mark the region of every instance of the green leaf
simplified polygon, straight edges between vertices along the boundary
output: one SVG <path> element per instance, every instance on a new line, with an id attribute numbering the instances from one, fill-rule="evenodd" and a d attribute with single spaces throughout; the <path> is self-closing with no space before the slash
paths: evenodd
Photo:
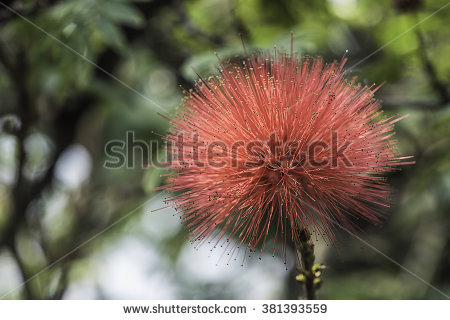
<path id="1" fill-rule="evenodd" d="M 114 47 L 120 51 L 124 50 L 125 48 L 125 44 L 123 35 L 118 27 L 111 23 L 104 20 L 100 20 L 96 25 L 98 30 L 100 33 L 102 37 L 104 42 Z"/>
<path id="2" fill-rule="evenodd" d="M 131 6 L 123 3 L 117 2 L 107 2 L 104 9 L 107 16 L 113 21 L 117 23 L 124 24 L 137 27 L 142 26 L 144 22 L 144 19 L 140 12 L 135 9 Z"/>

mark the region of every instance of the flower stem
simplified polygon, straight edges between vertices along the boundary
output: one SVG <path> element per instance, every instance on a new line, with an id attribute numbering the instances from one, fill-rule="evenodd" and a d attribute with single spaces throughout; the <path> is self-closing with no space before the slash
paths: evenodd
<path id="1" fill-rule="evenodd" d="M 321 271 L 324 266 L 314 264 L 315 259 L 314 250 L 314 245 L 311 241 L 309 232 L 304 228 L 300 233 L 300 242 L 297 249 L 300 255 L 302 267 L 299 274 L 296 278 L 299 282 L 303 283 L 305 288 L 306 297 L 308 300 L 312 300 L 316 299 L 316 291 L 320 286 L 322 282 L 320 278 Z"/>

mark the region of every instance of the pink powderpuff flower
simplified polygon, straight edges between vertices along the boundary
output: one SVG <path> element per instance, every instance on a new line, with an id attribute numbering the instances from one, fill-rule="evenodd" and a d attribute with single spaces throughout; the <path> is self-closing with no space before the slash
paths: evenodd
<path id="1" fill-rule="evenodd" d="M 195 241 L 201 242 L 214 240 L 214 246 L 225 246 L 232 257 L 243 248 L 252 252 L 259 248 L 262 254 L 269 231 L 274 234 L 274 255 L 277 239 L 281 239 L 283 254 L 286 261 L 286 243 L 299 244 L 302 229 L 333 241 L 336 224 L 354 231 L 356 227 L 355 219 L 362 218 L 374 224 L 381 222 L 380 206 L 388 206 L 389 188 L 382 175 L 393 170 L 410 157 L 399 158 L 393 138 L 393 125 L 400 117 L 383 117 L 379 102 L 374 99 L 374 93 L 379 87 L 365 87 L 348 78 L 342 70 L 346 61 L 345 55 L 340 63 L 325 64 L 321 58 L 301 57 L 291 49 L 290 54 L 277 52 L 276 47 L 273 53 L 256 54 L 236 64 L 220 62 L 219 74 L 206 80 L 201 78 L 194 90 L 187 91 L 182 103 L 182 107 L 171 121 L 172 126 L 167 137 L 171 159 L 168 163 L 173 172 L 168 175 L 168 185 L 161 187 L 176 194 L 165 201 L 182 212 L 181 216 Z"/>

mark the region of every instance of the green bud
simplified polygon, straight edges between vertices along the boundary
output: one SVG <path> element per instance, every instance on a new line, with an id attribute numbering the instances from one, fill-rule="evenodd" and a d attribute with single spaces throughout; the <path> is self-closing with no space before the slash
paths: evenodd
<path id="1" fill-rule="evenodd" d="M 316 278 L 313 280 L 314 288 L 319 289 L 321 287 L 322 283 L 323 283 L 321 279 L 317 278 Z"/>
<path id="2" fill-rule="evenodd" d="M 326 266 L 322 264 L 315 264 L 312 268 L 312 270 L 313 272 L 320 271 L 326 268 Z"/>
<path id="3" fill-rule="evenodd" d="M 304 281 L 305 283 L 306 279 L 305 275 L 301 273 L 302 274 L 300 274 L 296 276 L 296 280 L 303 283 Z"/>

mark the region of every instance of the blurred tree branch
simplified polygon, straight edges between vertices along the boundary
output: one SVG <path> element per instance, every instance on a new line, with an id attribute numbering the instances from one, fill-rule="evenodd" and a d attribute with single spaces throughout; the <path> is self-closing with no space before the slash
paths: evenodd
<path id="1" fill-rule="evenodd" d="M 29 202 L 28 198 L 29 194 L 23 173 L 23 169 L 26 161 L 26 154 L 24 146 L 24 142 L 29 129 L 32 124 L 33 113 L 31 109 L 30 99 L 26 87 L 27 80 L 26 75 L 28 68 L 23 50 L 19 49 L 13 57 L 8 56 L 2 43 L 0 46 L 0 61 L 4 66 L 7 71 L 12 82 L 15 87 L 17 95 L 17 115 L 22 123 L 15 133 L 17 141 L 17 164 L 15 172 L 15 183 L 12 192 L 13 211 L 9 218 L 10 219 L 0 239 L 0 246 L 4 245 L 9 248 L 16 260 L 22 275 L 23 280 L 27 280 L 27 273 L 22 261 L 17 253 L 16 244 L 16 235 L 24 224 L 26 208 Z M 27 282 L 25 285 L 25 297 L 29 299 L 33 298 L 32 290 Z"/>
<path id="2" fill-rule="evenodd" d="M 424 37 L 423 33 L 418 25 L 415 32 L 418 40 L 419 46 L 419 53 L 424 65 L 424 68 L 428 78 L 431 86 L 436 92 L 439 95 L 441 104 L 444 105 L 450 101 L 450 96 L 448 92 L 445 84 L 440 81 L 438 77 L 435 69 L 428 55 L 428 51 L 426 46 Z"/>
<path id="3" fill-rule="evenodd" d="M 12 82 L 16 90 L 17 102 L 17 115 L 22 123 L 15 133 L 17 140 L 17 163 L 15 175 L 16 181 L 12 192 L 13 196 L 14 212 L 4 235 L 0 243 L 4 243 L 11 247 L 14 246 L 14 230 L 17 230 L 25 215 L 26 203 L 25 198 L 28 193 L 24 179 L 23 173 L 23 169 L 26 159 L 26 153 L 24 149 L 24 141 L 28 131 L 32 123 L 33 113 L 31 109 L 30 100 L 26 86 L 27 81 L 26 74 L 28 68 L 23 50 L 16 52 L 13 58 L 7 55 L 5 51 L 4 46 L 0 43 L 0 61 L 4 66 L 7 71 Z"/>
<path id="4" fill-rule="evenodd" d="M 17 101 L 15 108 L 16 114 L 20 120 L 21 125 L 14 133 L 17 143 L 17 163 L 15 173 L 16 178 L 12 191 L 13 208 L 3 232 L 0 236 L 0 245 L 9 248 L 16 260 L 24 282 L 24 289 L 25 298 L 31 299 L 40 297 L 34 294 L 27 279 L 28 275 L 26 268 L 17 251 L 17 235 L 21 229 L 26 228 L 26 213 L 28 205 L 35 199 L 40 197 L 42 193 L 52 182 L 56 160 L 59 156 L 74 140 L 79 120 L 83 114 L 93 103 L 92 95 L 80 92 L 76 95 L 68 97 L 61 106 L 52 109 L 57 111 L 51 119 L 51 123 L 47 123 L 48 133 L 55 145 L 55 150 L 52 163 L 43 176 L 38 181 L 29 181 L 23 174 L 27 156 L 24 145 L 27 136 L 31 128 L 37 125 L 41 120 L 35 110 L 29 92 L 27 87 L 29 67 L 26 58 L 25 50 L 21 48 L 15 48 L 14 54 L 6 52 L 5 45 L 0 44 L 0 61 L 4 66 L 15 89 Z"/>

